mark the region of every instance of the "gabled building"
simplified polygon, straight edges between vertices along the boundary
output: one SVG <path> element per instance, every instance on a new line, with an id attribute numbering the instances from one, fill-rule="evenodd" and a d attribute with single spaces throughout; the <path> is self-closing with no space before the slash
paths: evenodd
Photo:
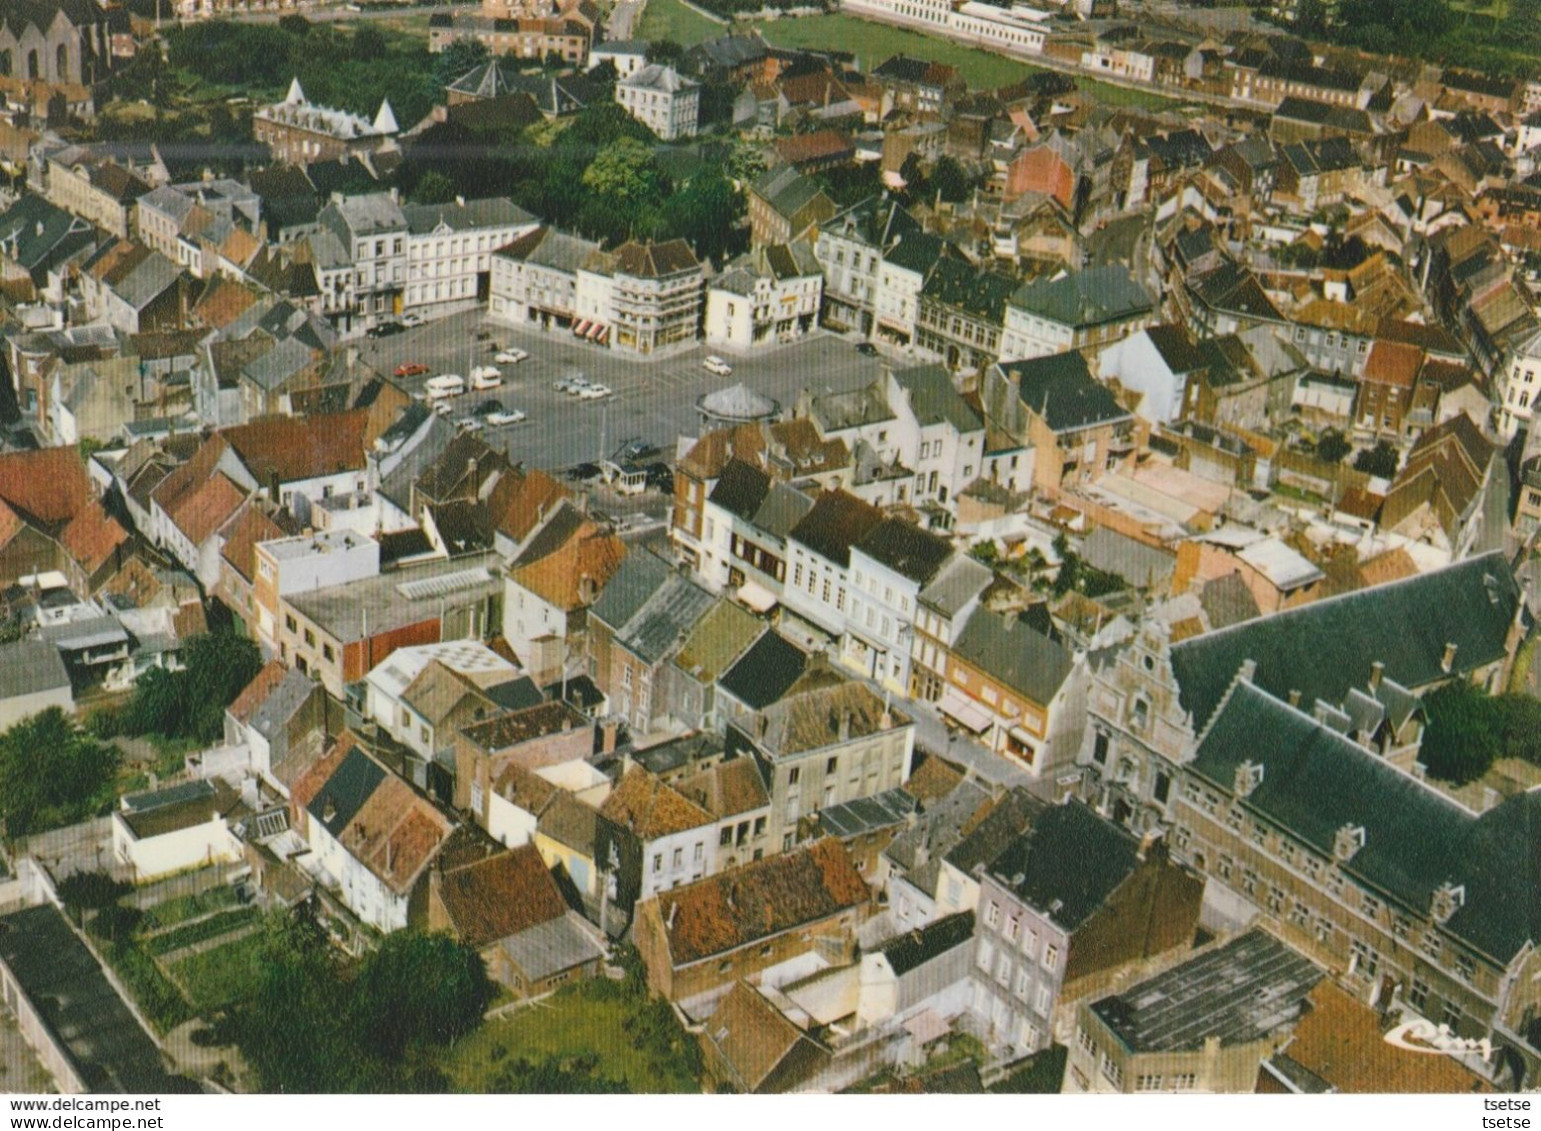
<path id="1" fill-rule="evenodd" d="M 1124 268 L 1107 266 L 1025 284 L 1007 301 L 1000 353 L 1002 359 L 1032 358 L 1112 343 L 1155 323 L 1156 304 Z"/>
<path id="2" fill-rule="evenodd" d="M 340 110 L 313 105 L 306 97 L 296 77 L 292 82 L 283 101 L 258 108 L 253 115 L 253 132 L 257 142 L 268 146 L 276 162 L 300 166 L 328 162 L 360 155 L 372 155 L 392 146 L 399 128 L 388 100 L 382 102 L 373 120 Z"/>

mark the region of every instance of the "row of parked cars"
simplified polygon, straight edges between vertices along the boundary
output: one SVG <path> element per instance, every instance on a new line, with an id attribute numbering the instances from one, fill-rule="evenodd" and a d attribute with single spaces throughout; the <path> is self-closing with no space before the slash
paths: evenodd
<path id="1" fill-rule="evenodd" d="M 613 395 L 613 390 L 608 386 L 601 383 L 591 382 L 581 374 L 573 374 L 558 379 L 552 386 L 553 390 L 583 400 L 599 400 Z"/>

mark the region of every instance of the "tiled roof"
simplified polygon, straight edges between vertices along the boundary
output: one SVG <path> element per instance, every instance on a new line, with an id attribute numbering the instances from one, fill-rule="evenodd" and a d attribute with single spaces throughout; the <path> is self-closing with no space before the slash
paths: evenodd
<path id="1" fill-rule="evenodd" d="M 1364 380 L 1379 384 L 1393 385 L 1400 388 L 1411 389 L 1424 360 L 1423 350 L 1414 345 L 1385 341 L 1377 341 L 1371 346 L 1364 370 Z"/>
<path id="2" fill-rule="evenodd" d="M 456 935 L 463 943 L 478 949 L 538 925 L 564 916 L 568 910 L 557 883 L 534 845 L 527 844 L 512 851 L 497 851 L 486 857 L 445 871 L 440 880 L 440 895 Z"/>
<path id="3" fill-rule="evenodd" d="M 790 537 L 820 556 L 843 568 L 849 566 L 849 548 L 881 520 L 881 512 L 870 504 L 842 490 L 825 491 L 816 499 L 812 508 L 792 529 Z"/>
<path id="4" fill-rule="evenodd" d="M 220 435 L 235 452 L 260 485 L 267 485 L 275 475 L 281 484 L 348 471 L 360 471 L 366 466 L 366 438 L 369 422 L 368 410 L 351 411 L 300 418 L 285 417 L 271 418 L 225 430 Z"/>
<path id="5" fill-rule="evenodd" d="M 714 824 L 716 819 L 711 813 L 640 767 L 635 766 L 628 770 L 600 807 L 599 813 L 614 824 L 628 830 L 645 843 L 660 838 Z"/>
<path id="6" fill-rule="evenodd" d="M 762 715 L 766 729 L 755 738 L 756 745 L 773 759 L 819 749 L 849 739 L 855 739 L 913 725 L 909 717 L 890 705 L 864 684 L 848 680 L 834 685 L 793 693 L 764 709 Z"/>
<path id="7" fill-rule="evenodd" d="M 1032 359 L 1002 363 L 999 367 L 1018 388 L 1019 397 L 1030 410 L 1044 420 L 1052 431 L 1065 432 L 1130 419 L 1130 414 L 1120 406 L 1109 388 L 1094 379 L 1085 359 L 1080 353 L 1072 351 Z"/>
<path id="8" fill-rule="evenodd" d="M 93 574 L 108 562 L 114 553 L 130 540 L 129 532 L 98 503 L 92 500 L 66 526 L 59 536 L 61 545 L 73 560 L 89 574 Z"/>
<path id="9" fill-rule="evenodd" d="M 482 748 L 491 751 L 502 750 L 549 735 L 589 726 L 589 720 L 569 705 L 559 702 L 547 702 L 519 710 L 464 728 L 461 733 Z"/>
<path id="10" fill-rule="evenodd" d="M 561 544 L 532 559 L 529 549 L 511 566 L 509 575 L 512 580 L 553 606 L 567 612 L 582 608 L 601 592 L 620 567 L 626 553 L 625 544 L 615 535 L 605 532 L 594 523 L 584 520 Z"/>
<path id="11" fill-rule="evenodd" d="M 708 879 L 671 890 L 657 898 L 659 917 L 664 921 L 670 956 L 675 968 L 697 962 L 753 942 L 787 932 L 862 906 L 871 898 L 865 882 L 840 843 L 827 838 L 799 851 L 774 856 Z"/>
<path id="12" fill-rule="evenodd" d="M 0 499 L 27 521 L 51 528 L 62 526 L 76 516 L 92 498 L 92 492 L 83 461 L 77 449 L 68 446 L 26 451 L 14 451 L 0 454 Z"/>
<path id="13" fill-rule="evenodd" d="M 226 710 L 228 714 L 241 723 L 248 722 L 256 710 L 272 691 L 283 679 L 288 669 L 283 662 L 275 658 L 267 663 L 242 691 Z"/>
<path id="14" fill-rule="evenodd" d="M 729 818 L 769 806 L 770 798 L 757 765 L 751 757 L 739 757 L 710 767 L 677 780 L 674 784 L 676 790 L 708 811 L 717 819 Z"/>
<path id="15" fill-rule="evenodd" d="M 1072 669 L 1072 657 L 1066 649 L 1013 614 L 1004 614 L 980 607 L 973 612 L 955 640 L 954 651 L 960 659 L 1024 695 L 1035 704 L 1047 707 L 1064 684 Z"/>
<path id="16" fill-rule="evenodd" d="M 168 515 L 172 522 L 194 546 L 199 546 L 231 517 L 247 498 L 245 492 L 223 473 L 217 472 L 197 485 L 177 502 Z"/>

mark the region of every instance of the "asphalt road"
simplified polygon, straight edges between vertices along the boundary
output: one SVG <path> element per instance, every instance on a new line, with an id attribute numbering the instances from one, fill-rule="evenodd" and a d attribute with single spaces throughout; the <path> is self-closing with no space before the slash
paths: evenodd
<path id="1" fill-rule="evenodd" d="M 740 382 L 790 408 L 802 386 L 818 391 L 845 391 L 869 383 L 881 374 L 882 360 L 857 354 L 851 341 L 819 331 L 799 342 L 741 357 L 703 346 L 659 360 L 640 359 L 572 338 L 571 333 L 518 330 L 485 321 L 484 311 L 468 311 L 387 338 L 358 341 L 362 361 L 388 376 L 405 361 L 429 365 L 431 373 L 399 381 L 410 393 L 422 393 L 429 375 L 453 373 L 468 377 L 472 365 L 491 364 L 493 344 L 518 346 L 532 355 L 522 363 L 502 366 L 504 387 L 489 392 L 469 392 L 453 401 L 452 419 L 461 417 L 488 398 L 527 413 L 526 423 L 482 430 L 487 443 L 532 466 L 555 470 L 613 453 L 623 441 L 639 437 L 659 447 L 671 460 L 680 436 L 696 437 L 700 431 L 696 401 L 702 394 Z M 579 401 L 550 388 L 559 377 L 578 373 L 612 388 L 615 395 L 602 401 Z M 724 357 L 735 369 L 731 377 L 715 377 L 700 367 L 709 351 Z M 479 341 L 478 331 L 491 336 Z"/>

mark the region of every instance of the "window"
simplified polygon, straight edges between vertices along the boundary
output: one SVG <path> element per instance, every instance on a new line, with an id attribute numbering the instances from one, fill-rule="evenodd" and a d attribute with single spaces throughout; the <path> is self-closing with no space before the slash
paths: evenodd
<path id="1" fill-rule="evenodd" d="M 1159 1074 L 1142 1074 L 1136 1077 L 1136 1092 L 1149 1092 L 1160 1091 L 1162 1087 L 1163 1077 Z"/>
<path id="2" fill-rule="evenodd" d="M 719 847 L 725 847 L 731 845 L 733 836 L 732 829 L 728 827 L 724 827 L 720 832 L 719 841 Z"/>
<path id="3" fill-rule="evenodd" d="M 653 860 L 652 871 L 656 874 L 661 872 L 663 865 L 663 855 L 660 853 L 654 855 Z"/>
<path id="4" fill-rule="evenodd" d="M 1028 999 L 1031 986 L 1031 978 L 1028 968 L 1024 967 L 1018 971 L 1015 988 L 1016 996 L 1024 1001 Z"/>
<path id="5" fill-rule="evenodd" d="M 1053 970 L 1057 968 L 1057 964 L 1059 952 L 1058 946 L 1051 945 L 1046 948 L 1043 959 L 1043 964 L 1046 969 Z"/>
<path id="6" fill-rule="evenodd" d="M 297 631 L 297 623 L 295 619 L 292 615 L 285 615 L 285 626 L 288 631 L 292 633 Z"/>
<path id="7" fill-rule="evenodd" d="M 1228 881 L 1232 875 L 1234 867 L 1234 860 L 1229 856 L 1222 855 L 1218 859 L 1215 870 L 1215 873 L 1220 879 Z"/>
<path id="8" fill-rule="evenodd" d="M 1442 940 L 1435 930 L 1428 930 L 1422 937 L 1420 948 L 1425 954 L 1436 959 L 1440 955 L 1442 948 Z"/>
<path id="9" fill-rule="evenodd" d="M 1037 990 L 1035 1004 L 1036 1011 L 1043 1016 L 1048 1016 L 1051 1008 L 1052 1000 L 1052 988 L 1047 984 L 1040 984 Z"/>
<path id="10" fill-rule="evenodd" d="M 1382 906 L 1380 900 L 1366 893 L 1361 893 L 1360 900 L 1361 911 L 1364 915 L 1372 920 L 1378 919 Z"/>
<path id="11" fill-rule="evenodd" d="M 1410 937 L 1411 924 L 1409 920 L 1401 916 L 1397 916 L 1393 918 L 1392 931 L 1394 937 L 1401 940 L 1406 940 Z"/>
<path id="12" fill-rule="evenodd" d="M 1078 1027 L 1077 1034 L 1077 1041 L 1082 1050 L 1087 1052 L 1095 1056 L 1097 1052 L 1096 1046 L 1088 1032 L 1082 1027 Z"/>
<path id="13" fill-rule="evenodd" d="M 1000 916 L 1000 908 L 998 903 L 994 901 L 990 901 L 987 905 L 985 919 L 987 926 L 993 927 L 998 924 Z"/>
<path id="14" fill-rule="evenodd" d="M 333 650 L 330 644 L 323 644 L 322 651 L 324 660 L 329 663 L 334 661 L 335 655 Z"/>
<path id="15" fill-rule="evenodd" d="M 836 774 L 838 769 L 838 757 L 831 757 L 827 759 L 826 768 L 826 774 Z"/>
<path id="16" fill-rule="evenodd" d="M 1291 911 L 1291 922 L 1295 925 L 1304 928 L 1309 926 L 1310 914 L 1308 906 L 1303 902 L 1296 900 Z"/>
<path id="17" fill-rule="evenodd" d="M 800 767 L 790 767 L 788 774 L 788 785 L 793 786 L 798 785 L 800 780 Z"/>
<path id="18" fill-rule="evenodd" d="M 1469 983 L 1474 980 L 1475 966 L 1474 960 L 1467 954 L 1457 954 L 1454 959 L 1454 965 L 1457 975 L 1464 981 Z"/>
<path id="19" fill-rule="evenodd" d="M 1106 764 L 1109 747 L 1109 736 L 1101 731 L 1095 732 L 1092 756 L 1094 763 L 1101 765 Z"/>
<path id="20" fill-rule="evenodd" d="M 1107 1054 L 1103 1053 L 1101 1059 L 1101 1070 L 1105 1078 L 1117 1088 L 1122 1088 L 1123 1082 L 1123 1075 L 1121 1066 L 1113 1061 Z"/>
<path id="21" fill-rule="evenodd" d="M 1374 978 L 1378 972 L 1379 954 L 1359 939 L 1351 940 L 1349 951 L 1350 957 L 1349 974 L 1357 974 L 1366 979 Z"/>
<path id="22" fill-rule="evenodd" d="M 981 940 L 976 957 L 976 962 L 979 969 L 988 972 L 994 960 L 994 948 L 988 940 Z"/>
<path id="23" fill-rule="evenodd" d="M 703 861 L 704 853 L 704 844 L 699 842 L 693 847 L 693 862 L 698 864 Z"/>
<path id="24" fill-rule="evenodd" d="M 1422 1013 L 1426 1008 L 1430 986 L 1423 978 L 1414 977 L 1409 992 L 1409 1002 L 1416 1009 Z"/>
<path id="25" fill-rule="evenodd" d="M 1006 927 L 1005 936 L 1008 941 L 1015 941 L 1017 937 L 1019 929 L 1019 919 L 1014 916 L 1008 919 Z"/>
<path id="26" fill-rule="evenodd" d="M 1196 1074 L 1192 1073 L 1179 1073 L 1172 1076 L 1172 1086 L 1175 1091 L 1191 1091 L 1195 1089 L 1196 1085 Z"/>
<path id="27" fill-rule="evenodd" d="M 1453 1001 L 1445 1001 L 1441 1009 L 1440 1019 L 1442 1024 L 1448 1026 L 1452 1033 L 1459 1033 L 1460 1025 L 1463 1015 L 1461 1007 Z"/>

